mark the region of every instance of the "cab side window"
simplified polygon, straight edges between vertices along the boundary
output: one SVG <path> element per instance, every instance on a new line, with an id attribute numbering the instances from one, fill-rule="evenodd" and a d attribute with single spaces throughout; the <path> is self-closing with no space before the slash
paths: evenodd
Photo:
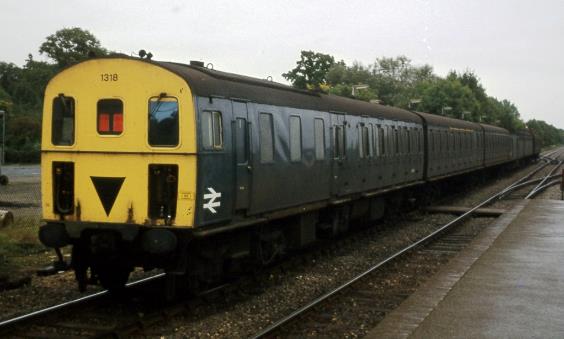
<path id="1" fill-rule="evenodd" d="M 164 147 L 173 147 L 179 145 L 179 108 L 177 99 L 173 97 L 160 96 L 150 98 L 148 107 L 149 131 L 149 143 L 151 146 Z"/>
<path id="2" fill-rule="evenodd" d="M 75 103 L 74 98 L 65 96 L 61 94 L 53 100 L 52 109 L 52 133 L 51 137 L 53 145 L 62 146 L 68 146 L 74 144 Z"/>

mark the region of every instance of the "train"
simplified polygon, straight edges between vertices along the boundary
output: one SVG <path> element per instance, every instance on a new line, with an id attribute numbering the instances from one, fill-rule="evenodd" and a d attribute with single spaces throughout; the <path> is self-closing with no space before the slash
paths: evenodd
<path id="1" fill-rule="evenodd" d="M 378 220 L 403 192 L 424 191 L 431 183 L 537 157 L 540 151 L 539 142 L 528 129 L 513 134 L 499 127 L 397 108 L 313 91 L 302 90 L 274 82 L 216 70 L 196 60 L 186 64 L 118 55 L 86 60 L 63 70 L 52 78 L 46 87 L 42 121 L 41 178 L 43 224 L 38 233 L 43 245 L 56 249 L 72 245 L 71 264 L 81 291 L 94 279 L 110 290 L 120 290 L 135 268 L 162 269 L 173 279 L 197 288 L 254 265 L 267 265 L 285 253 L 308 246 L 325 237 L 336 237 L 349 229 L 352 220 Z"/>

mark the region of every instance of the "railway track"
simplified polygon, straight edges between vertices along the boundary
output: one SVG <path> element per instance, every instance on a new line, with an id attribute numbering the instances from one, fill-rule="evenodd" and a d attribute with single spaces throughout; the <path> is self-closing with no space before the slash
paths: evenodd
<path id="1" fill-rule="evenodd" d="M 528 186 L 536 184 L 522 199 L 531 199 L 548 187 L 561 181 L 560 175 L 554 174 L 562 165 L 560 158 L 564 151 L 557 150 L 543 156 L 548 160 L 523 177 L 476 205 L 467 212 L 447 223 L 435 231 L 377 263 L 365 271 L 339 286 L 329 291 L 274 322 L 269 326 L 254 334 L 251 338 L 280 337 L 310 335 L 340 335 L 331 332 L 331 327 L 337 327 L 354 320 L 362 311 L 379 313 L 383 316 L 397 306 L 415 290 L 397 290 L 392 292 L 390 305 L 375 307 L 382 294 L 374 288 L 371 278 L 385 266 L 396 264 L 408 255 L 415 257 L 415 262 L 410 265 L 421 265 L 424 270 L 425 258 L 431 257 L 435 259 L 445 256 L 449 258 L 461 250 L 472 241 L 479 231 L 473 230 L 467 230 L 457 231 L 463 221 L 467 220 L 477 209 L 490 205 L 503 198 Z M 541 171 L 545 172 L 540 178 L 530 179 Z M 548 171 L 544 169 L 553 165 Z"/>

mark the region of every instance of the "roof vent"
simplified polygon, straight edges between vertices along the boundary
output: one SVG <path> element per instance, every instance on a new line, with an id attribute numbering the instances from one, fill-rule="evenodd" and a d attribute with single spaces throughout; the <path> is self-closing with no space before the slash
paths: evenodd
<path id="1" fill-rule="evenodd" d="M 191 66 L 200 67 L 204 67 L 204 62 L 202 61 L 197 61 L 191 60 L 190 63 Z"/>

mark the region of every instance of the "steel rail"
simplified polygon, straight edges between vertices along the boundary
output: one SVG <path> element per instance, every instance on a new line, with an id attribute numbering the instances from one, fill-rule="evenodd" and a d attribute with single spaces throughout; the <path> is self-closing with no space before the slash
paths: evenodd
<path id="1" fill-rule="evenodd" d="M 498 198 L 499 200 L 504 199 L 506 195 L 529 185 L 531 185 L 535 183 L 538 183 L 545 179 L 544 177 L 542 178 L 532 179 L 518 184 L 513 186 L 510 188 L 504 191 Z M 553 179 L 557 178 L 561 176 L 560 174 L 556 174 L 548 177 L 548 179 Z"/>
<path id="2" fill-rule="evenodd" d="M 510 191 L 515 186 L 519 185 L 525 181 L 529 179 L 541 170 L 548 166 L 550 164 L 548 163 L 543 163 L 538 166 L 530 172 L 507 187 L 503 190 L 502 189 L 501 193 Z M 500 197 L 503 197 L 503 194 L 501 194 Z"/>
<path id="3" fill-rule="evenodd" d="M 458 224 L 466 219 L 478 209 L 483 207 L 495 201 L 500 197 L 535 174 L 548 164 L 540 166 L 536 169 L 480 203 L 472 208 L 468 211 L 439 228 L 428 235 L 413 243 L 374 265 L 362 273 L 349 280 L 336 288 L 320 296 L 270 325 L 264 329 L 250 337 L 253 339 L 261 338 L 273 333 L 276 330 L 285 324 L 341 291 L 395 259 L 421 245 L 431 240 L 442 233 L 446 230 Z M 542 178 L 537 180 L 542 180 Z"/>
<path id="4" fill-rule="evenodd" d="M 109 294 L 109 290 L 105 290 L 94 293 L 62 303 L 54 305 L 38 310 L 6 320 L 0 322 L 0 330 L 24 321 L 56 311 L 86 302 L 89 302 L 100 298 Z M 125 286 L 129 288 L 164 277 L 167 273 L 160 273 L 155 275 L 137 280 L 126 284 Z"/>
<path id="5" fill-rule="evenodd" d="M 556 184 L 558 184 L 562 182 L 562 181 L 561 177 L 560 179 L 556 179 L 549 182 L 543 185 L 533 192 L 531 198 L 533 198 L 538 194 L 543 191 L 547 188 Z M 560 177 L 560 175 L 555 175 L 556 177 Z"/>
<path id="6" fill-rule="evenodd" d="M 558 161 L 558 162 L 544 178 L 533 188 L 525 198 L 526 199 L 530 199 L 535 195 L 537 194 L 536 191 L 538 189 L 543 186 L 543 185 L 553 174 L 556 170 L 562 166 L 562 161 Z"/>

